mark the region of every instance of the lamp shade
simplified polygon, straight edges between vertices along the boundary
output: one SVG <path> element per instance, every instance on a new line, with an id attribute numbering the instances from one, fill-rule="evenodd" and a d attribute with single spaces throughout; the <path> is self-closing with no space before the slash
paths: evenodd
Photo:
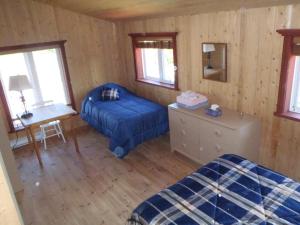
<path id="1" fill-rule="evenodd" d="M 211 52 L 215 51 L 215 47 L 214 44 L 203 44 L 203 51 L 204 53 Z"/>
<path id="2" fill-rule="evenodd" d="M 12 91 L 21 91 L 29 89 L 33 88 L 32 87 L 29 81 L 27 76 L 25 75 L 18 75 L 14 76 L 10 76 L 9 79 L 9 90 Z"/>

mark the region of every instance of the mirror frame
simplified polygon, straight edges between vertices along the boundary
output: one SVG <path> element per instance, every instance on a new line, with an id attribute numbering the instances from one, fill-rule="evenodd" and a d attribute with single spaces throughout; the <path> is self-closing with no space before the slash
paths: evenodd
<path id="1" fill-rule="evenodd" d="M 208 80 L 209 81 L 213 81 L 225 83 L 228 82 L 227 64 L 228 62 L 227 58 L 228 56 L 227 49 L 228 51 L 227 43 L 219 42 L 202 42 L 201 47 L 201 59 L 202 63 L 201 61 L 202 69 L 202 79 Z M 224 68 L 225 75 L 225 79 L 224 81 L 218 80 L 209 79 L 204 77 L 204 73 L 203 56 L 203 48 L 204 44 L 221 44 L 225 46 L 225 70 Z"/>

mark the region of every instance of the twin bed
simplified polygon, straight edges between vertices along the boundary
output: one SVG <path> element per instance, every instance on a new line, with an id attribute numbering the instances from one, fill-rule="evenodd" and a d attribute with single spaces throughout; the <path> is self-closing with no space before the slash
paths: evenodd
<path id="1" fill-rule="evenodd" d="M 139 205 L 133 212 L 128 222 L 129 225 L 187 225 L 220 224 L 226 225 L 239 224 L 257 224 L 261 225 L 276 224 L 300 224 L 300 184 L 291 179 L 236 155 L 224 155 L 209 163 L 177 183 L 151 197 Z M 169 130 L 167 108 L 135 95 L 123 87 L 110 83 L 94 89 L 87 95 L 82 104 L 81 117 L 100 132 L 110 138 L 109 148 L 117 157 L 122 158 L 139 144 L 145 141 L 158 136 L 167 132 Z M 115 101 L 100 101 L 100 93 L 107 88 L 118 88 L 120 100 Z"/>
<path id="2" fill-rule="evenodd" d="M 236 224 L 270 225 L 269 224 L 283 225 L 292 224 L 300 224 L 300 184 L 291 179 L 245 159 L 235 155 L 224 155 L 219 158 L 209 163 L 172 186 L 159 192 L 142 203 L 134 210 L 131 217 L 127 223 L 131 225 L 193 225 L 216 224 L 229 225 Z"/>
<path id="3" fill-rule="evenodd" d="M 110 139 L 109 148 L 116 157 L 123 158 L 134 148 L 145 141 L 159 136 L 169 131 L 167 108 L 158 104 L 138 96 L 121 86 L 113 83 L 108 83 L 94 89 L 88 93 L 82 104 L 81 114 L 81 118 L 98 131 L 106 136 Z M 108 88 L 118 89 L 119 95 L 119 100 L 111 101 L 100 101 L 101 91 Z"/>

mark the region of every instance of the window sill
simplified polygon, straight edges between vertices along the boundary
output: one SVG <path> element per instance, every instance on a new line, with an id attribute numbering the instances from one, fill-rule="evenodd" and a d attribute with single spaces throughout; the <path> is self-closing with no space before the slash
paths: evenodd
<path id="1" fill-rule="evenodd" d="M 174 90 L 179 90 L 178 87 L 177 87 L 173 84 L 161 83 L 163 82 L 156 81 L 145 79 L 136 79 L 137 82 L 140 82 L 153 85 L 162 87 Z"/>
<path id="2" fill-rule="evenodd" d="M 300 113 L 298 113 L 287 111 L 289 112 L 278 113 L 280 112 L 275 112 L 274 115 L 280 117 L 281 117 L 292 120 L 300 122 Z"/>

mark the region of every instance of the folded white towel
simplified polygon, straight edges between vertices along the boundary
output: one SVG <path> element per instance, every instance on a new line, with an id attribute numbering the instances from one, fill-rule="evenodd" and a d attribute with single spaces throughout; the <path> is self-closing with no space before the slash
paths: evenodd
<path id="1" fill-rule="evenodd" d="M 177 97 L 177 102 L 188 106 L 192 106 L 200 104 L 208 101 L 207 97 L 195 92 L 189 91 L 187 91 L 180 94 L 182 95 L 178 96 Z"/>

